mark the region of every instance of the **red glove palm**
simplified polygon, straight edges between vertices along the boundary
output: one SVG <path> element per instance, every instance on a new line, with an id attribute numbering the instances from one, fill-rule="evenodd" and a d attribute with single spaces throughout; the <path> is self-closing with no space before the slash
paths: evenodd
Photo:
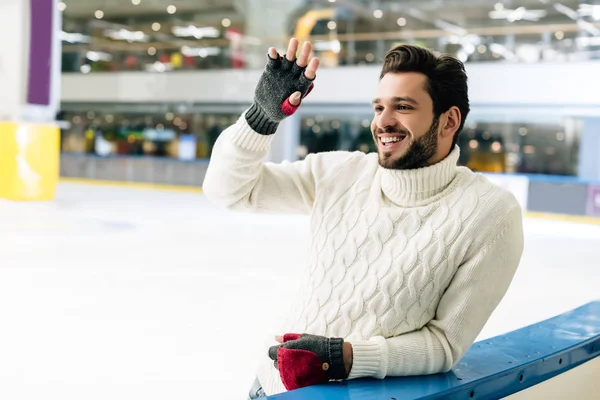
<path id="1" fill-rule="evenodd" d="M 286 334 L 283 338 L 284 344 L 273 346 L 269 349 L 269 357 L 274 361 L 274 365 L 279 371 L 283 383 L 287 390 L 292 390 L 333 380 L 347 379 L 343 356 L 343 346 L 344 340 L 340 338 L 329 338 L 307 334 Z"/>

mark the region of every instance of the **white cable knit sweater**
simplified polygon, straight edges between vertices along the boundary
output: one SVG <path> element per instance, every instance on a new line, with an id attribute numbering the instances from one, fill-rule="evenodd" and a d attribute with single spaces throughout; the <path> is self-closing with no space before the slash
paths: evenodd
<path id="1" fill-rule="evenodd" d="M 352 343 L 354 358 L 349 378 L 399 376 L 437 373 L 450 370 L 466 352 L 507 290 L 519 263 L 523 248 L 522 212 L 513 195 L 466 168 L 457 166 L 459 149 L 455 148 L 447 158 L 436 165 L 416 170 L 387 170 L 379 167 L 377 154 L 365 154 L 358 152 L 334 152 L 311 154 L 303 162 L 264 163 L 273 136 L 259 135 L 249 127 L 242 116 L 237 123 L 225 130 L 217 140 L 203 186 L 206 196 L 215 203 L 238 210 L 311 214 L 312 243 L 303 288 L 280 333 L 309 333 L 331 337 L 341 337 Z M 265 356 L 257 375 L 266 393 L 270 395 L 286 391 L 265 349 Z"/>

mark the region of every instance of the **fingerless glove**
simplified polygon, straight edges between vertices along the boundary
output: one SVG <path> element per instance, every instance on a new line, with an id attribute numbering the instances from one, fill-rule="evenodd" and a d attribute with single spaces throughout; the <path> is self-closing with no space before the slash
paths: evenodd
<path id="1" fill-rule="evenodd" d="M 332 380 L 342 380 L 347 378 L 343 355 L 343 348 L 344 340 L 340 338 L 330 338 L 307 334 L 287 334 L 283 336 L 284 344 L 270 347 L 268 356 L 274 361 L 274 365 L 278 369 L 283 383 L 287 390 L 292 390 Z"/>
<path id="2" fill-rule="evenodd" d="M 272 135 L 277 129 L 278 125 L 282 120 L 296 111 L 300 104 L 293 106 L 289 101 L 289 97 L 299 90 L 302 99 L 308 95 L 314 86 L 313 81 L 306 78 L 304 74 L 306 67 L 301 67 L 294 61 L 290 61 L 284 56 L 273 59 L 268 55 L 268 62 L 255 89 L 254 102 L 245 114 L 246 121 L 255 132 L 265 135 Z"/>

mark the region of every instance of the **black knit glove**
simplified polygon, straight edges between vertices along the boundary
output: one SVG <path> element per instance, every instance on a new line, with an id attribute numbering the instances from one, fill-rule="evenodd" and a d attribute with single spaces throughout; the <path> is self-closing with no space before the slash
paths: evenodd
<path id="1" fill-rule="evenodd" d="M 313 80 L 308 80 L 304 74 L 306 67 L 301 67 L 294 61 L 290 61 L 284 56 L 273 59 L 268 55 L 268 62 L 255 90 L 254 102 L 245 114 L 246 120 L 251 128 L 256 132 L 265 135 L 274 134 L 279 124 L 283 119 L 296 111 L 300 104 L 294 106 L 289 101 L 289 97 L 298 90 L 301 94 L 301 99 L 307 96 L 313 87 Z"/>
<path id="2" fill-rule="evenodd" d="M 328 382 L 330 380 L 341 380 L 347 378 L 343 355 L 343 348 L 344 340 L 340 338 L 330 338 L 306 334 L 286 334 L 283 338 L 283 344 L 270 347 L 269 356 L 274 362 L 274 366 L 278 369 L 283 383 L 287 390 L 292 390 L 311 385 Z"/>

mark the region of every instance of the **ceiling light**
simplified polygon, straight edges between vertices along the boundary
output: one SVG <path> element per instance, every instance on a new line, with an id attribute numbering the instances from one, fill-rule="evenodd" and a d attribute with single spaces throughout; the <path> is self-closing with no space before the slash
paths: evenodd
<path id="1" fill-rule="evenodd" d="M 503 3 L 496 3 L 494 8 L 495 8 L 496 11 L 501 11 L 505 8 L 504 7 Z"/>
<path id="2" fill-rule="evenodd" d="M 182 37 L 194 37 L 198 39 L 205 37 L 217 38 L 220 34 L 219 30 L 213 27 L 198 27 L 191 25 L 187 26 L 172 26 L 172 32 L 175 36 Z"/>
<path id="3" fill-rule="evenodd" d="M 155 47 L 149 47 L 147 51 L 149 55 L 151 55 L 152 56 L 156 54 L 156 52 L 157 52 Z"/>
<path id="4" fill-rule="evenodd" d="M 557 40 L 562 40 L 564 37 L 564 32 L 560 31 L 556 31 L 558 32 L 555 32 L 555 36 Z"/>
<path id="5" fill-rule="evenodd" d="M 167 8 L 167 12 L 170 14 L 175 14 L 177 9 L 174 5 L 169 5 Z"/>
<path id="6" fill-rule="evenodd" d="M 161 28 L 161 24 L 157 22 L 156 22 L 152 24 L 152 30 L 158 32 Z"/>
<path id="7" fill-rule="evenodd" d="M 337 25 L 335 21 L 329 21 L 327 24 L 327 26 L 329 30 L 333 30 L 336 29 Z"/>
<path id="8" fill-rule="evenodd" d="M 120 29 L 116 30 L 112 29 L 107 29 L 102 33 L 106 36 L 111 38 L 115 40 L 122 40 L 130 42 L 143 42 L 149 40 L 148 36 L 143 33 L 145 32 L 139 31 L 131 31 L 124 29 Z"/>
<path id="9" fill-rule="evenodd" d="M 221 22 L 221 23 L 223 27 L 227 27 L 231 26 L 231 20 L 227 18 L 224 18 Z"/>
<path id="10" fill-rule="evenodd" d="M 94 14 L 97 19 L 102 19 L 104 16 L 104 12 L 100 10 L 96 10 Z"/>
<path id="11" fill-rule="evenodd" d="M 67 7 L 67 5 L 63 2 L 59 2 L 58 4 L 58 8 L 60 11 L 64 11 Z"/>
<path id="12" fill-rule="evenodd" d="M 141 3 L 141 0 L 131 0 L 132 4 L 137 6 L 138 5 Z"/>
<path id="13" fill-rule="evenodd" d="M 110 62 L 113 58 L 111 54 L 99 51 L 88 51 L 86 54 L 86 58 L 91 61 L 93 62 L 97 62 L 101 61 Z"/>
<path id="14" fill-rule="evenodd" d="M 373 14 L 375 18 L 382 18 L 383 14 L 382 10 L 376 9 L 378 10 L 374 10 Z"/>
<path id="15" fill-rule="evenodd" d="M 578 9 L 578 13 L 583 16 L 589 16 L 595 19 L 596 20 L 600 20 L 600 5 L 582 4 L 580 4 L 580 8 Z"/>
<path id="16" fill-rule="evenodd" d="M 405 18 L 401 17 L 402 18 L 398 18 L 397 23 L 400 26 L 405 26 L 407 22 Z"/>
<path id="17" fill-rule="evenodd" d="M 89 43 L 91 39 L 91 37 L 80 33 L 66 33 L 68 32 L 60 31 L 59 36 L 60 40 L 65 41 L 69 43 Z"/>
<path id="18" fill-rule="evenodd" d="M 205 58 L 209 56 L 219 55 L 221 51 L 219 47 L 197 47 L 193 48 L 186 46 L 181 48 L 182 54 L 188 57 L 198 57 Z"/>
<path id="19" fill-rule="evenodd" d="M 528 10 L 524 7 L 520 7 L 514 10 L 506 9 L 492 11 L 488 13 L 489 18 L 494 19 L 505 19 L 511 22 L 523 20 L 529 21 L 536 22 L 547 15 L 547 12 L 544 10 Z"/>

